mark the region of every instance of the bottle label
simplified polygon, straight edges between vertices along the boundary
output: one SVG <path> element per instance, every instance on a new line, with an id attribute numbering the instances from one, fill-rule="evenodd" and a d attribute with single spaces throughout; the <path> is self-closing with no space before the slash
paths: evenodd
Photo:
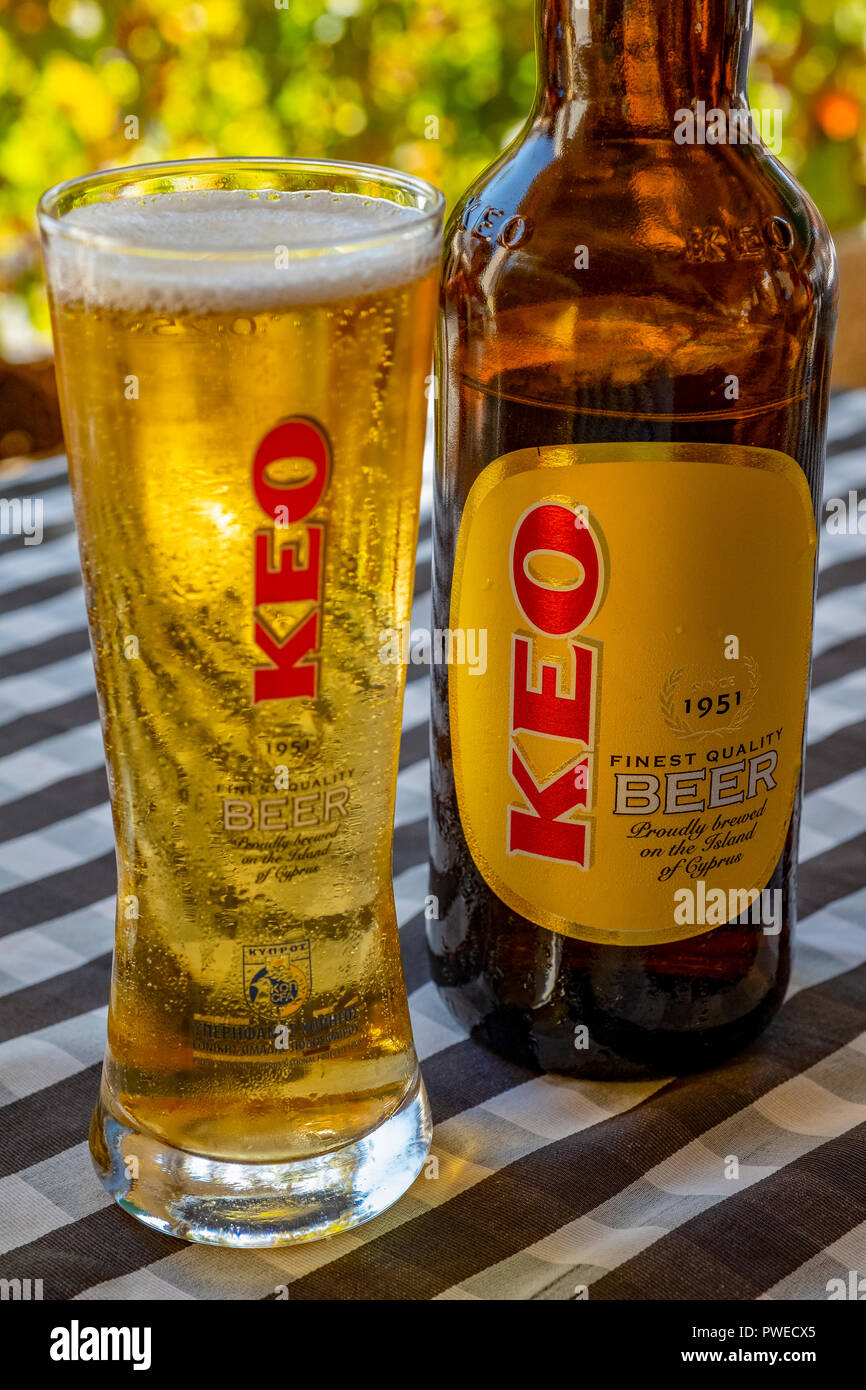
<path id="1" fill-rule="evenodd" d="M 777 451 L 728 445 L 642 443 L 551 446 L 518 450 L 487 465 L 469 492 L 458 538 L 450 616 L 451 630 L 486 630 L 486 665 L 454 665 L 449 678 L 453 759 L 459 810 L 470 853 L 487 883 L 508 906 L 539 925 L 579 939 L 608 944 L 657 944 L 698 935 L 743 915 L 767 924 L 766 888 L 784 847 L 799 782 L 810 654 L 816 530 L 809 488 L 797 462 Z"/>

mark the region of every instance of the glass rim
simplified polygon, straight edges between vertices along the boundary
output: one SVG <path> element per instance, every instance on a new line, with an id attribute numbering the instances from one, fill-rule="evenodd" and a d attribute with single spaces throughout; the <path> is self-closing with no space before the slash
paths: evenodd
<path id="1" fill-rule="evenodd" d="M 60 203 L 86 191 L 116 188 L 116 197 L 195 191 L 199 185 L 192 181 L 187 188 L 136 189 L 136 184 L 231 170 L 258 170 L 263 174 L 296 171 L 303 173 L 341 176 L 362 183 L 371 181 L 427 201 L 427 207 L 414 201 L 396 205 L 415 207 L 419 215 L 386 231 L 362 232 L 348 236 L 340 233 L 338 244 L 304 243 L 285 248 L 289 259 L 341 255 L 388 245 L 426 233 L 444 214 L 445 198 L 438 187 L 416 176 L 383 166 L 337 160 L 285 157 L 205 157 L 111 167 L 54 184 L 41 195 L 37 205 L 37 218 L 42 233 L 97 250 L 132 257 L 194 262 L 208 260 L 251 262 L 273 260 L 273 248 L 244 250 L 175 248 L 163 246 L 129 245 L 125 239 L 67 223 L 66 211 L 59 213 Z M 237 189 L 252 193 L 290 191 L 264 185 Z M 90 202 L 115 200 L 95 197 Z"/>

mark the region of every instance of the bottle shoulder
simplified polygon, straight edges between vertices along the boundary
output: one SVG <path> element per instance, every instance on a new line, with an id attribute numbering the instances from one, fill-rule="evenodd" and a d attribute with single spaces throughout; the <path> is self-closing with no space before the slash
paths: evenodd
<path id="1" fill-rule="evenodd" d="M 674 276 L 679 287 L 690 281 L 712 294 L 742 295 L 750 285 L 778 281 L 784 298 L 784 284 L 808 286 L 810 298 L 836 299 L 835 251 L 826 224 L 809 196 L 764 146 L 678 146 L 672 141 L 613 141 L 590 146 L 571 145 L 564 154 L 541 133 L 528 131 L 475 180 L 453 211 L 446 234 L 443 281 L 446 298 L 473 285 L 489 304 L 520 292 L 521 283 L 532 283 L 536 300 L 547 286 L 558 300 L 569 282 L 572 294 L 620 295 L 639 279 L 651 290 L 663 288 Z"/>
<path id="2" fill-rule="evenodd" d="M 652 389 L 659 411 L 672 392 L 688 388 L 692 399 L 715 409 L 729 382 L 736 381 L 752 402 L 772 402 L 823 383 L 835 324 L 837 277 L 832 239 L 810 199 L 764 149 L 684 150 L 667 141 L 609 145 L 557 157 L 549 143 L 511 149 L 477 181 L 451 219 L 444 260 L 440 353 L 450 372 L 484 387 L 527 399 L 569 401 L 577 394 L 604 391 L 606 398 Z"/>

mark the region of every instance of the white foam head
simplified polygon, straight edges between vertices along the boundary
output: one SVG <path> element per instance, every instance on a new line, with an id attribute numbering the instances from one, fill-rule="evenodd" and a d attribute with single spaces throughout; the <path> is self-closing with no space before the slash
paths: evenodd
<path id="1" fill-rule="evenodd" d="M 439 252 L 439 219 L 385 199 L 324 190 L 283 192 L 232 190 L 197 190 L 135 197 L 127 196 L 74 208 L 45 231 L 46 263 L 53 292 L 58 299 L 81 301 L 88 305 L 160 312 L 256 309 L 353 297 L 409 282 L 434 266 Z"/>

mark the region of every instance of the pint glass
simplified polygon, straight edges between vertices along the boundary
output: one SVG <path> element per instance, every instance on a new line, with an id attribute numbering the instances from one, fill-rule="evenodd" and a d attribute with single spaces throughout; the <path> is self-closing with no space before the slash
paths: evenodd
<path id="1" fill-rule="evenodd" d="M 117 919 L 107 1050 L 90 1145 L 102 1182 L 123 1207 L 153 1227 L 196 1241 L 266 1246 L 327 1234 L 367 1219 L 392 1203 L 421 1170 L 431 1127 L 408 1018 L 391 884 L 391 846 L 404 670 L 379 660 L 383 632 L 409 619 L 442 205 L 434 188 L 388 170 L 310 161 L 209 160 L 114 170 L 52 189 L 39 205 L 58 369 L 117 846 Z"/>

